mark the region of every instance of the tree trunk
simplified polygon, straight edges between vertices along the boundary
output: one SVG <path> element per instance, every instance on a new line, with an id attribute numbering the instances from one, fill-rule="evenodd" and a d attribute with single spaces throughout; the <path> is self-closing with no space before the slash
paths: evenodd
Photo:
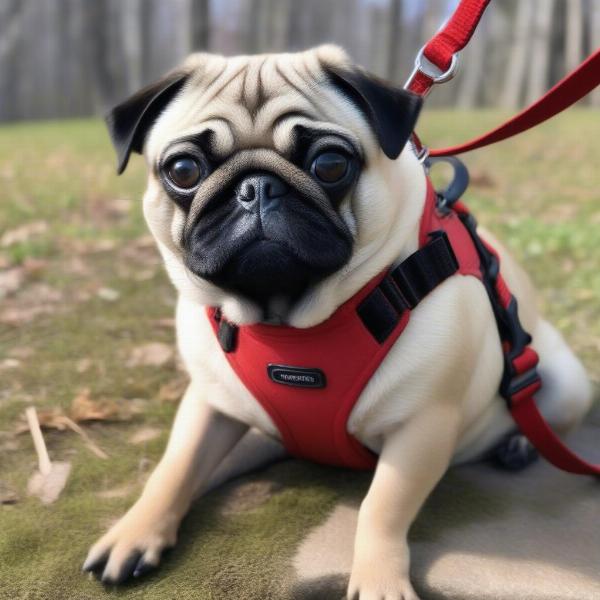
<path id="1" fill-rule="evenodd" d="M 584 24 L 583 15 L 583 5 L 582 0 L 569 0 L 566 5 L 565 42 L 565 71 L 569 72 L 578 66 L 582 59 L 583 51 L 583 28 Z"/>
<path id="2" fill-rule="evenodd" d="M 282 52 L 286 50 L 288 41 L 288 27 L 290 18 L 291 0 L 272 0 L 271 15 L 270 47 L 273 52 Z"/>
<path id="3" fill-rule="evenodd" d="M 480 23 L 478 29 L 465 52 L 463 52 L 463 66 L 460 77 L 458 80 L 459 85 L 456 103 L 460 108 L 473 108 L 477 105 L 481 84 L 485 85 L 485 79 L 484 64 L 486 52 L 487 36 L 487 20 L 484 18 Z"/>
<path id="4" fill-rule="evenodd" d="M 537 0 L 535 10 L 532 47 L 531 52 L 531 67 L 528 80 L 526 99 L 526 103 L 528 104 L 536 100 L 546 92 L 548 87 L 551 52 L 551 37 L 555 0 Z"/>
<path id="5" fill-rule="evenodd" d="M 534 12 L 534 0 L 520 0 L 518 6 L 514 31 L 514 37 L 510 41 L 512 49 L 510 53 L 504 86 L 500 101 L 501 105 L 507 108 L 516 108 L 520 103 L 525 79 L 527 72 L 527 63 L 531 41 L 531 31 Z"/>
<path id="6" fill-rule="evenodd" d="M 125 67 L 127 94 L 130 94 L 142 87 L 143 77 L 142 50 L 142 44 L 143 38 L 141 13 L 142 5 L 141 0 L 128 0 L 121 4 L 120 33 L 122 41 L 123 55 L 123 60 Z"/>
<path id="7" fill-rule="evenodd" d="M 210 47 L 210 23 L 209 0 L 192 0 L 190 6 L 190 11 L 191 39 L 192 49 L 196 51 L 201 50 L 207 51 Z"/>
<path id="8" fill-rule="evenodd" d="M 391 0 L 391 5 L 389 15 L 388 52 L 388 57 L 386 73 L 387 78 L 393 82 L 398 82 L 400 78 L 400 51 L 402 35 L 401 29 L 402 11 L 402 0 Z"/>
<path id="9" fill-rule="evenodd" d="M 600 48 L 600 0 L 590 0 L 591 4 L 590 5 L 590 49 L 592 52 Z M 593 106 L 600 106 L 600 85 L 591 93 L 590 102 Z"/>
<path id="10" fill-rule="evenodd" d="M 89 40 L 90 48 L 89 58 L 90 62 L 87 66 L 92 74 L 93 109 L 98 112 L 103 112 L 114 96 L 114 78 L 110 70 L 108 19 L 109 9 L 107 0 L 94 0 L 94 2 L 85 2 L 84 25 L 84 39 Z"/>
<path id="11" fill-rule="evenodd" d="M 0 120 L 11 120 L 15 118 L 16 112 L 18 90 L 19 54 L 18 50 L 22 36 L 22 32 L 25 15 L 28 9 L 26 3 L 21 3 L 17 0 L 8 0 L 0 5 L 0 90 L 2 97 L 0 104 Z"/>

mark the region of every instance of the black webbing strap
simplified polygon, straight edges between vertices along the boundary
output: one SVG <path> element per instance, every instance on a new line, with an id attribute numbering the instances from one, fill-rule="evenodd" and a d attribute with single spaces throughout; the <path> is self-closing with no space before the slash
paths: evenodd
<path id="1" fill-rule="evenodd" d="M 429 234 L 431 239 L 427 244 L 415 252 L 387 274 L 381 282 L 358 306 L 357 312 L 364 325 L 379 343 L 383 343 L 392 332 L 406 310 L 412 309 L 435 288 L 459 269 L 458 262 L 445 231 L 435 231 Z"/>
<path id="2" fill-rule="evenodd" d="M 222 349 L 226 353 L 233 352 L 236 348 L 237 344 L 238 330 L 237 326 L 229 322 L 224 318 L 222 316 L 220 307 L 215 311 L 214 318 L 219 325 L 217 334 L 217 338 Z"/>

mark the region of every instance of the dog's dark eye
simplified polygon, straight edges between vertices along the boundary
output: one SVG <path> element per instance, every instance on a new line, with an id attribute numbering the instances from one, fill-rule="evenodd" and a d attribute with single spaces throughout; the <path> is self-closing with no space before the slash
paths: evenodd
<path id="1" fill-rule="evenodd" d="M 338 182 L 345 176 L 348 169 L 349 161 L 347 157 L 337 152 L 327 151 L 317 156 L 311 165 L 311 170 L 316 177 L 322 182 L 330 184 Z"/>
<path id="2" fill-rule="evenodd" d="M 168 176 L 175 186 L 184 189 L 190 189 L 197 185 L 201 177 L 201 167 L 197 160 L 191 157 L 183 156 L 175 159 L 168 165 L 167 172 Z"/>

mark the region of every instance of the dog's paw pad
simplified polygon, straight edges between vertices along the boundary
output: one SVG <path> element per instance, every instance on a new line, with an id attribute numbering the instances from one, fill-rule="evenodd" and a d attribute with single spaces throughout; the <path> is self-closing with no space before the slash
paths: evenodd
<path id="1" fill-rule="evenodd" d="M 525 436 L 519 433 L 513 433 L 502 440 L 492 453 L 492 457 L 494 464 L 503 469 L 514 471 L 522 470 L 537 460 L 539 455 L 537 451 Z"/>

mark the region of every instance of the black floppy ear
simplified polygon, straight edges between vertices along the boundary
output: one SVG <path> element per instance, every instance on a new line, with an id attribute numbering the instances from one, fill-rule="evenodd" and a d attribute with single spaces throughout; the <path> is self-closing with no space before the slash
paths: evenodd
<path id="1" fill-rule="evenodd" d="M 121 174 L 126 168 L 131 151 L 141 153 L 146 135 L 160 113 L 182 88 L 189 75 L 180 71 L 169 74 L 158 81 L 143 88 L 128 99 L 114 108 L 105 118 L 112 141 L 117 153 L 118 161 L 117 173 Z"/>
<path id="2" fill-rule="evenodd" d="M 389 159 L 396 159 L 404 147 L 414 128 L 422 105 L 421 97 L 404 89 L 395 87 L 385 81 L 358 68 L 349 68 L 325 64 L 324 68 L 332 84 L 348 97 L 365 115 L 376 135 L 383 151 Z"/>

